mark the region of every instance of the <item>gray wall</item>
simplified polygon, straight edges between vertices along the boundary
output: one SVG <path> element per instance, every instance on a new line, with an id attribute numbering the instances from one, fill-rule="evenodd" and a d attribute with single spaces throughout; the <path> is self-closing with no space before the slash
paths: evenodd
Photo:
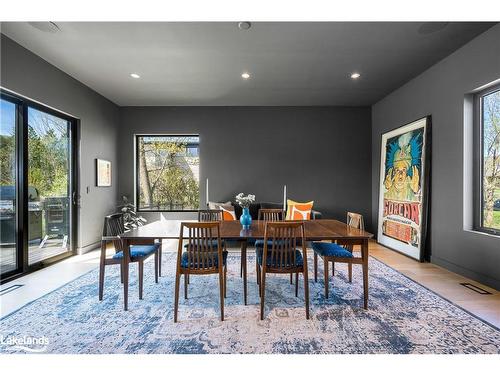
<path id="1" fill-rule="evenodd" d="M 114 180 L 111 188 L 95 187 L 95 158 L 103 158 L 111 161 L 113 166 L 117 166 L 117 129 L 119 114 L 119 108 L 110 101 L 8 38 L 2 35 L 0 61 L 1 68 L 0 79 L 0 86 L 46 105 L 67 113 L 80 119 L 81 132 L 80 155 L 80 164 L 81 207 L 79 213 L 80 231 L 78 247 L 85 250 L 92 247 L 99 240 L 102 233 L 103 216 L 114 211 L 117 200 L 117 174 L 115 169 L 112 176 Z M 90 187 L 90 193 L 86 193 L 86 186 Z"/>
<path id="2" fill-rule="evenodd" d="M 464 97 L 475 89 L 500 78 L 500 25 L 496 25 L 457 51 L 374 105 L 372 109 L 372 222 L 377 223 L 378 208 L 380 147 L 382 133 L 427 115 L 432 115 L 432 137 L 431 230 L 431 240 L 432 262 L 496 288 L 500 290 L 500 238 L 469 231 L 466 224 L 471 213 L 467 211 L 464 220 L 464 212 L 472 198 L 466 188 L 464 199 L 464 178 L 470 172 L 464 169 L 464 145 L 470 141 L 464 138 Z M 470 156 L 467 152 L 465 160 L 468 164 Z"/>
<path id="3" fill-rule="evenodd" d="M 289 198 L 300 201 L 315 200 L 314 208 L 321 211 L 328 217 L 345 219 L 346 210 L 358 211 L 369 218 L 371 213 L 370 108 L 366 107 L 127 107 L 121 109 L 119 185 L 120 193 L 133 197 L 134 185 L 134 134 L 200 134 L 200 160 L 201 200 L 205 202 L 205 179 L 209 178 L 210 200 L 223 201 L 232 199 L 239 192 L 254 193 L 258 201 L 282 202 L 283 184 L 287 185 Z"/>

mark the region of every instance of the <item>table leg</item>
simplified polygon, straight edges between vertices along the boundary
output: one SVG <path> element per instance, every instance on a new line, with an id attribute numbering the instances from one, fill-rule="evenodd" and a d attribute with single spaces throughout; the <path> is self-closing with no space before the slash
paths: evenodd
<path id="1" fill-rule="evenodd" d="M 363 266 L 363 279 L 364 299 L 364 309 L 368 308 L 368 271 L 368 241 L 367 239 L 363 240 L 361 251 L 362 250 L 363 263 L 362 268 Z"/>
<path id="2" fill-rule="evenodd" d="M 243 279 L 244 299 L 244 304 L 247 305 L 247 242 L 248 241 L 244 240 L 241 243 L 241 256 Z"/>
<path id="3" fill-rule="evenodd" d="M 123 267 L 123 277 L 124 297 L 124 310 L 127 311 L 128 309 L 128 289 L 129 267 L 129 240 L 125 240 L 122 242 L 123 246 L 123 255 L 122 259 Z"/>

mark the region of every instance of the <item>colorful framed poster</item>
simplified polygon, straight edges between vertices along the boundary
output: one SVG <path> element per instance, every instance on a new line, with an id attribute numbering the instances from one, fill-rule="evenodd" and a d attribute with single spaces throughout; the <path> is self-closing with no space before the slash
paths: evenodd
<path id="1" fill-rule="evenodd" d="M 382 135 L 380 176 L 379 189 L 378 242 L 388 247 L 420 261 L 424 260 L 426 256 L 427 219 L 430 169 L 430 137 L 431 117 L 428 116 L 418 120 Z"/>
<path id="2" fill-rule="evenodd" d="M 96 159 L 96 186 L 101 187 L 110 187 L 111 185 L 111 162 L 106 160 L 98 159 Z"/>

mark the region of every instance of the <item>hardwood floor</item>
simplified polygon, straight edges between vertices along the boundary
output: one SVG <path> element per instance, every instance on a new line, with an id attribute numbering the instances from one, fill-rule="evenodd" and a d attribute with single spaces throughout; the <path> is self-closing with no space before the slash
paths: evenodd
<path id="1" fill-rule="evenodd" d="M 369 250 L 370 255 L 386 264 L 438 294 L 486 321 L 500 328 L 500 292 L 491 288 L 430 263 L 421 263 L 414 260 L 378 244 L 374 241 L 370 241 Z M 490 295 L 480 294 L 459 284 L 462 283 L 470 283 L 483 289 L 491 293 Z M 341 264 L 336 267 L 342 267 Z"/>

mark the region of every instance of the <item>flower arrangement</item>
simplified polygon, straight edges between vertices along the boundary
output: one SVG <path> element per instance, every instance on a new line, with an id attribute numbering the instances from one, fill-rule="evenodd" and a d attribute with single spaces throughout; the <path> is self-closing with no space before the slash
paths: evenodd
<path id="1" fill-rule="evenodd" d="M 255 195 L 251 194 L 249 194 L 246 196 L 242 193 L 240 193 L 235 197 L 237 204 L 243 208 L 248 208 L 252 202 L 253 203 L 255 200 Z"/>

